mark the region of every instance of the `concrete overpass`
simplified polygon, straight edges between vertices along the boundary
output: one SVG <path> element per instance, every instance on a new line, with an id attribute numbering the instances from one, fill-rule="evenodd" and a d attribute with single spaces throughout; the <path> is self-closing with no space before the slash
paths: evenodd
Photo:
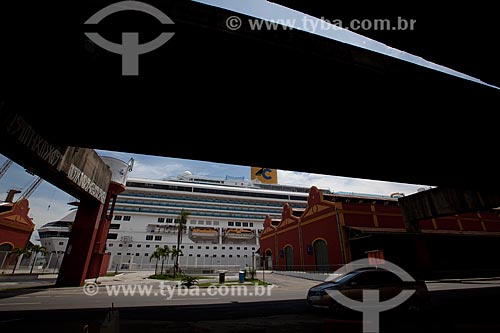
<path id="1" fill-rule="evenodd" d="M 437 2 L 430 0 L 397 2 L 386 2 L 365 0 L 351 1 L 340 1 L 334 2 L 327 0 L 304 1 L 300 0 L 268 0 L 313 15 L 331 20 L 336 18 L 346 22 L 353 19 L 380 19 L 411 18 L 417 21 L 413 30 L 363 29 L 357 30 L 358 33 L 391 46 L 420 56 L 426 59 L 476 77 L 493 85 L 500 86 L 500 52 L 493 41 L 498 31 L 497 24 L 497 14 L 492 3 L 484 0 L 465 4 L 459 4 L 446 1 Z"/>
<path id="2" fill-rule="evenodd" d="M 146 15 L 120 12 L 115 20 L 104 20 L 98 27 L 90 27 L 117 43 L 123 31 L 138 31 L 146 38 L 154 39 L 161 31 L 175 32 L 175 36 L 161 47 L 140 57 L 140 76 L 121 76 L 121 57 L 92 44 L 85 35 L 90 28 L 82 23 L 106 5 L 100 0 L 75 2 L 70 9 L 62 2 L 34 3 L 28 13 L 19 3 L 8 4 L 13 10 L 2 10 L 2 15 L 9 15 L 2 22 L 17 22 L 4 40 L 10 51 L 3 66 L 2 115 L 19 115 L 52 146 L 94 148 L 245 165 L 264 165 L 275 168 L 333 175 L 429 185 L 476 192 L 482 197 L 485 190 L 497 198 L 499 181 L 496 160 L 497 127 L 495 115 L 500 95 L 497 89 L 449 75 L 371 51 L 297 30 L 229 30 L 226 24 L 227 18 L 235 13 L 195 2 L 172 0 L 147 2 L 166 14 L 176 24 L 163 26 Z M 17 162 L 21 159 L 11 146 L 2 145 L 1 152 Z M 306 145 L 311 140 L 321 140 L 325 145 Z M 33 31 L 33 38 L 27 38 L 23 31 Z M 30 161 L 22 160 L 25 166 L 31 167 Z M 279 152 L 289 150 L 287 157 Z"/>

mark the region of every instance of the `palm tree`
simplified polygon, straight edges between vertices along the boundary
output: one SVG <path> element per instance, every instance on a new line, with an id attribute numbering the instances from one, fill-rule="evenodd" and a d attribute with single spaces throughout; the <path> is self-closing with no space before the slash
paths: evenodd
<path id="1" fill-rule="evenodd" d="M 171 250 L 168 245 L 166 245 L 162 248 L 158 248 L 159 251 L 162 259 L 161 271 L 161 275 L 163 275 L 163 270 L 165 258 L 166 259 L 168 260 L 169 255 L 171 254 Z"/>
<path id="2" fill-rule="evenodd" d="M 173 248 L 171 251 L 171 257 L 174 261 L 175 259 L 176 264 L 174 264 L 174 278 L 176 277 L 179 270 L 178 263 L 178 257 L 183 254 L 182 250 L 181 250 L 177 248 Z"/>
<path id="3" fill-rule="evenodd" d="M 39 253 L 46 254 L 47 252 L 46 248 L 40 245 L 32 245 L 28 248 L 30 252 L 35 254 L 34 257 L 31 267 L 30 272 L 31 275 L 36 262 L 36 258 L 38 254 Z"/>
<path id="4" fill-rule="evenodd" d="M 189 288 L 195 284 L 199 283 L 198 282 L 198 278 L 194 276 L 185 275 L 185 273 L 180 280 L 184 283 L 182 284 L 185 285 Z"/>
<path id="5" fill-rule="evenodd" d="M 22 255 L 29 253 L 29 251 L 24 248 L 15 248 L 11 250 L 11 254 L 12 254 L 16 257 L 16 261 L 13 268 L 12 273 L 13 275 L 15 272 L 15 270 L 20 258 L 22 258 Z"/>
<path id="6" fill-rule="evenodd" d="M 183 209 L 182 209 L 180 213 L 179 218 L 174 222 L 178 223 L 177 234 L 177 247 L 173 250 L 177 250 L 175 255 L 174 274 L 174 278 L 179 269 L 178 264 L 179 255 L 183 253 L 180 250 L 180 245 L 182 242 L 182 235 L 184 231 L 187 221 L 188 216 L 191 214 L 190 212 Z"/>
<path id="7" fill-rule="evenodd" d="M 152 253 L 150 257 L 150 261 L 154 259 L 156 259 L 155 270 L 155 275 L 157 275 L 158 260 L 162 258 L 162 248 L 156 248 L 154 252 Z"/>

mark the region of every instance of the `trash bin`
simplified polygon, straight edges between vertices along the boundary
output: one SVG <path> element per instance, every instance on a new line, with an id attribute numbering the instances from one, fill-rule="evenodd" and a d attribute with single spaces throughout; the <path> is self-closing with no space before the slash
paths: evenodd
<path id="1" fill-rule="evenodd" d="M 225 272 L 220 272 L 219 275 L 219 283 L 221 283 L 221 284 L 225 282 Z"/>
<path id="2" fill-rule="evenodd" d="M 243 283 L 245 279 L 245 272 L 243 271 L 239 271 L 239 283 Z"/>

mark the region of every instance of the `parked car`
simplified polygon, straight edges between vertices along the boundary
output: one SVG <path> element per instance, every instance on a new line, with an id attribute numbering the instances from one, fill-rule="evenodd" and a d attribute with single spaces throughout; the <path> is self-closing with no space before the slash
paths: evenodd
<path id="1" fill-rule="evenodd" d="M 422 313 L 430 308 L 430 294 L 424 281 L 403 281 L 395 274 L 385 269 L 372 267 L 374 268 L 365 268 L 356 270 L 340 275 L 332 280 L 321 283 L 310 288 L 307 294 L 307 303 L 312 307 L 328 308 L 338 314 L 344 314 L 352 311 L 342 305 L 329 295 L 328 290 L 338 290 L 344 295 L 350 298 L 361 302 L 363 298 L 363 290 L 379 290 L 379 300 L 384 301 L 391 299 L 398 295 L 403 290 L 414 290 L 413 295 L 400 305 L 396 307 L 396 310 L 400 310 L 417 313 Z"/>

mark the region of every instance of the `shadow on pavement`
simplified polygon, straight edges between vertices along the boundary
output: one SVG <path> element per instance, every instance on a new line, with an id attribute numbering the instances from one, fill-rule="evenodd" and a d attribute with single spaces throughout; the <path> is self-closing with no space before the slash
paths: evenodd
<path id="1" fill-rule="evenodd" d="M 201 305 L 176 305 L 172 306 L 136 307 L 66 310 L 10 311 L 0 311 L 0 332 L 16 331 L 49 332 L 120 333 L 203 332 L 231 333 L 238 332 L 287 332 L 338 332 L 342 333 L 363 332 L 363 323 L 361 313 L 348 318 L 341 318 L 321 309 L 310 309 L 303 298 L 292 300 L 232 303 Z M 390 315 L 384 312 L 380 318 L 380 332 L 409 333 L 423 332 L 428 333 L 448 332 L 465 333 L 485 333 L 500 332 L 497 309 L 495 302 L 500 296 L 500 287 L 490 287 L 437 291 L 432 291 L 432 310 L 424 316 L 415 317 L 404 314 Z"/>

